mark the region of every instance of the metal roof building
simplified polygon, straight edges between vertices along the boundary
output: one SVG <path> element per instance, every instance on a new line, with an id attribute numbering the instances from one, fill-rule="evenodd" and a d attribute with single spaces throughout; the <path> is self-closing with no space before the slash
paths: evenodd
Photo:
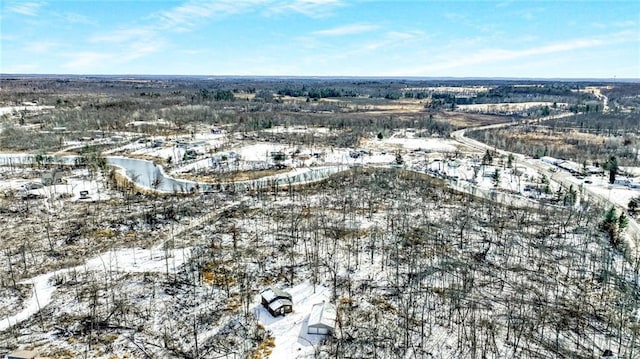
<path id="1" fill-rule="evenodd" d="M 314 304 L 309 316 L 307 333 L 312 334 L 330 334 L 334 333 L 337 314 L 335 305 L 325 302 Z"/>
<path id="2" fill-rule="evenodd" d="M 261 300 L 262 304 L 274 317 L 288 313 L 293 312 L 292 296 L 288 293 L 277 288 L 271 287 L 261 293 Z"/>

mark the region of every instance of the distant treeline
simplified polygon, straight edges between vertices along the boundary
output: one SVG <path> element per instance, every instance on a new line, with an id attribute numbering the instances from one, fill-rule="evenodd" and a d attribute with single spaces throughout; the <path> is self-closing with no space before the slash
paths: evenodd
<path id="1" fill-rule="evenodd" d="M 124 94 L 151 97 L 171 95 L 181 95 L 188 98 L 192 96 L 206 100 L 228 101 L 233 99 L 233 94 L 242 93 L 255 93 L 265 90 L 274 94 L 314 99 L 342 97 L 362 97 L 396 99 L 403 98 L 426 98 L 445 91 L 427 91 L 426 88 L 483 86 L 490 89 L 486 92 L 481 92 L 476 95 L 438 95 L 440 99 L 447 99 L 448 103 L 458 104 L 528 101 L 552 98 L 571 98 L 580 97 L 586 94 L 572 91 L 589 86 L 613 84 L 605 81 L 569 81 L 474 79 L 383 79 L 361 78 L 337 79 L 321 78 L 239 78 L 225 77 L 213 78 L 178 76 L 134 76 L 130 77 L 106 76 L 83 77 L 79 76 L 53 76 L 40 78 L 28 76 L 6 76 L 2 77 L 3 89 L 8 90 L 0 93 L 0 101 L 12 101 L 44 100 L 51 105 L 55 104 L 56 98 L 50 98 L 63 93 L 83 94 L 97 92 L 109 95 Z M 624 88 L 620 96 L 633 95 L 636 84 L 615 84 Z M 611 90 L 612 97 L 615 90 Z"/>
<path id="2" fill-rule="evenodd" d="M 630 113 L 585 113 L 559 119 L 547 121 L 539 125 L 524 125 L 498 129 L 468 131 L 468 136 L 492 146 L 514 152 L 527 154 L 535 158 L 546 156 L 572 160 L 581 163 L 585 162 L 589 164 L 603 163 L 612 156 L 617 157 L 620 164 L 627 166 L 637 166 L 640 162 L 640 142 L 638 138 L 640 131 L 640 120 L 636 114 Z"/>

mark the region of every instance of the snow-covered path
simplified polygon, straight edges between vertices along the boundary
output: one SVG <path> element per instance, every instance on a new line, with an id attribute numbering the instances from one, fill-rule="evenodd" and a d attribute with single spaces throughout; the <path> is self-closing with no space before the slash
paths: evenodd
<path id="1" fill-rule="evenodd" d="M 40 310 L 44 306 L 50 302 L 52 295 L 55 290 L 55 287 L 49 283 L 50 278 L 56 274 L 64 272 L 65 270 L 60 271 L 50 272 L 25 281 L 20 282 L 20 284 L 31 284 L 33 285 L 31 297 L 27 300 L 26 305 L 21 311 L 0 321 L 0 331 L 6 330 L 12 326 L 29 318 Z"/>
<path id="2" fill-rule="evenodd" d="M 51 302 L 56 287 L 50 283 L 50 279 L 58 274 L 63 274 L 71 270 L 131 272 L 158 272 L 174 270 L 188 260 L 190 252 L 184 248 L 169 250 L 167 258 L 164 257 L 166 243 L 172 241 L 192 228 L 199 226 L 211 220 L 216 216 L 228 209 L 243 202 L 236 202 L 209 213 L 199 218 L 193 219 L 187 223 L 176 226 L 173 230 L 165 234 L 164 239 L 160 241 L 152 249 L 129 248 L 112 251 L 98 255 L 88 260 L 84 265 L 53 271 L 25 280 L 19 283 L 32 285 L 32 296 L 26 301 L 22 310 L 15 314 L 0 320 L 0 332 L 30 318 Z M 304 176 L 308 173 L 304 171 L 300 173 L 295 172 L 294 180 L 291 184 L 300 185 L 321 180 L 334 173 L 342 171 L 349 168 L 345 166 L 327 167 L 329 168 L 313 169 L 320 174 L 313 176 Z M 291 173 L 272 177 L 276 178 L 290 178 Z M 263 178 L 248 182 L 265 181 Z"/>
<path id="3" fill-rule="evenodd" d="M 166 258 L 163 250 L 155 249 L 128 248 L 100 254 L 88 260 L 84 265 L 52 271 L 21 282 L 19 284 L 32 284 L 31 296 L 22 310 L 11 316 L 0 320 L 0 331 L 6 330 L 14 325 L 30 318 L 51 302 L 53 294 L 57 287 L 50 282 L 52 277 L 72 271 L 136 272 L 162 272 L 167 271 L 172 272 L 189 259 L 190 251 L 185 248 L 170 250 Z"/>
<path id="4" fill-rule="evenodd" d="M 165 239 L 150 249 L 136 248 L 128 248 L 109 251 L 88 259 L 84 265 L 52 271 L 20 282 L 20 284 L 32 284 L 31 298 L 27 299 L 22 310 L 15 314 L 0 320 L 0 332 L 30 318 L 51 302 L 56 286 L 50 283 L 50 279 L 59 274 L 63 274 L 70 271 L 95 271 L 114 272 L 156 272 L 161 273 L 167 271 L 172 273 L 190 258 L 191 251 L 187 248 L 178 248 L 165 251 L 164 244 L 168 241 L 176 238 L 190 229 L 198 226 L 212 219 L 226 210 L 239 204 L 234 203 L 202 216 L 176 228 L 171 232 L 165 234 Z"/>

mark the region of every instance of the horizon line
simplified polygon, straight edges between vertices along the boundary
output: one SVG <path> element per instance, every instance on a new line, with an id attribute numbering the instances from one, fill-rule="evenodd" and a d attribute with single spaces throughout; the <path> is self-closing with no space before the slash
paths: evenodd
<path id="1" fill-rule="evenodd" d="M 341 80 L 356 79 L 385 80 L 448 80 L 452 81 L 459 80 L 487 80 L 510 81 L 577 81 L 623 82 L 640 82 L 640 78 L 626 77 L 620 78 L 614 77 L 520 77 L 498 76 L 493 77 L 489 76 L 383 76 L 367 75 L 363 76 L 335 75 L 208 75 L 204 74 L 198 75 L 172 74 L 87 74 L 47 73 L 0 73 L 0 77 L 30 77 L 35 78 L 39 77 L 43 78 L 52 77 L 75 77 L 80 78 L 84 77 L 123 78 L 155 78 L 170 77 L 174 78 L 227 79 L 329 79 Z"/>

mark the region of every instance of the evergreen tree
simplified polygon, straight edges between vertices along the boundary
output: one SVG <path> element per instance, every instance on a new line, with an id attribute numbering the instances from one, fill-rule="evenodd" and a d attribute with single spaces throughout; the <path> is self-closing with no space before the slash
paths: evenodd
<path id="1" fill-rule="evenodd" d="M 496 188 L 499 186 L 500 182 L 500 172 L 497 168 L 492 176 L 493 183 L 495 188 Z"/>
<path id="2" fill-rule="evenodd" d="M 482 159 L 482 163 L 483 165 L 487 165 L 492 164 L 493 160 L 493 157 L 490 151 L 488 149 Z"/>
<path id="3" fill-rule="evenodd" d="M 617 215 L 615 207 L 612 206 L 605 214 L 603 221 L 600 224 L 600 230 L 606 233 L 609 241 L 612 246 L 617 248 L 621 243 L 621 236 L 624 231 L 628 225 L 628 219 L 624 213 L 621 213 L 620 216 Z"/>
<path id="4" fill-rule="evenodd" d="M 610 184 L 614 184 L 617 173 L 619 169 L 619 168 L 616 156 L 611 156 L 609 160 L 606 164 L 606 168 L 609 172 L 609 182 Z"/>

